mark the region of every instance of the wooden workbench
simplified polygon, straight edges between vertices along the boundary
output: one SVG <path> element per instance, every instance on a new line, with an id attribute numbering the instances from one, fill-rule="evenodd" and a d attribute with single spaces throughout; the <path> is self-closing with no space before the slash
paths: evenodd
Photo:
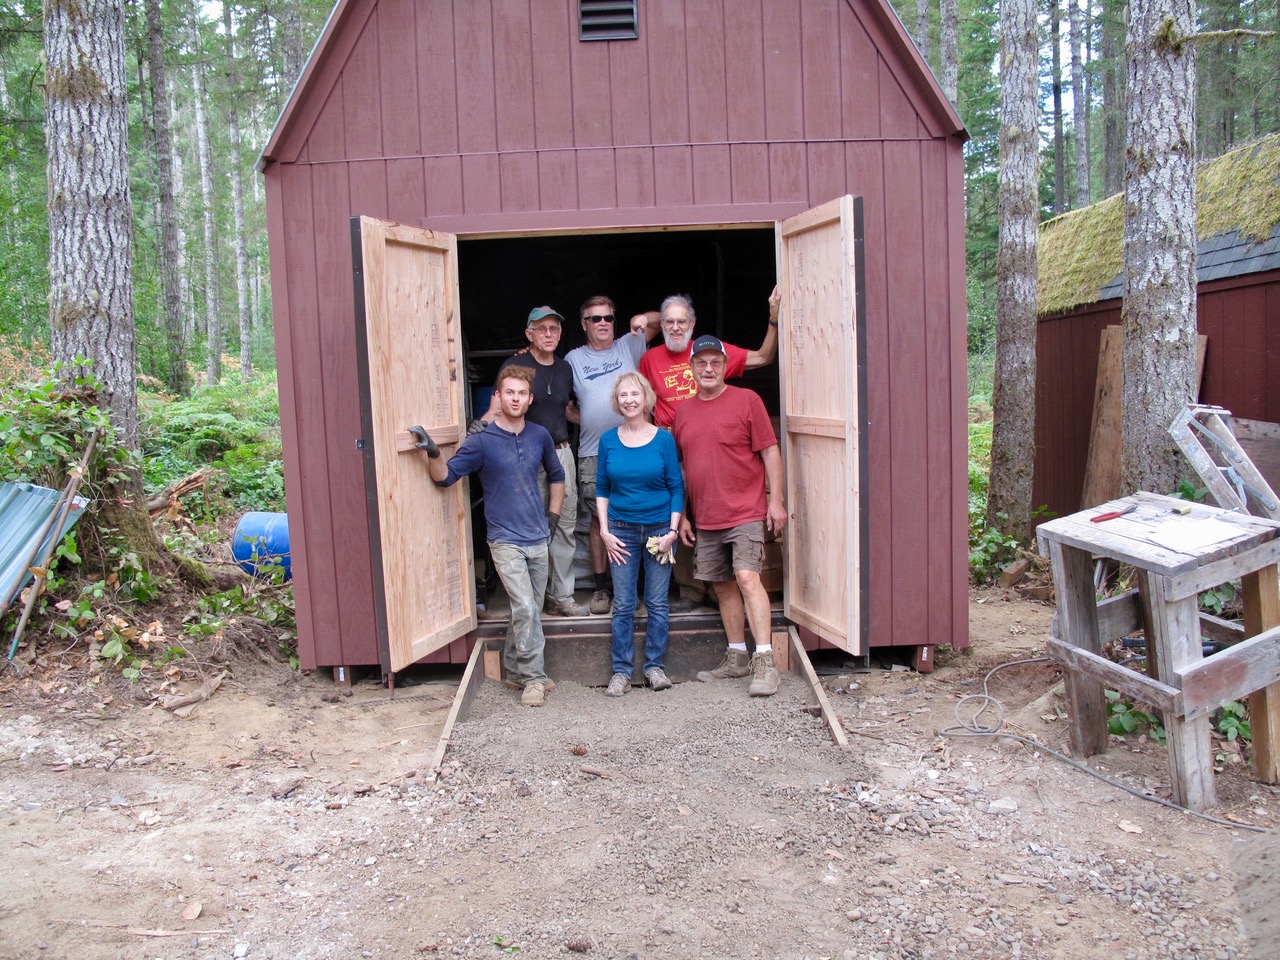
<path id="1" fill-rule="evenodd" d="M 1223 703 L 1249 695 L 1255 769 L 1260 780 L 1275 784 L 1280 747 L 1280 596 L 1276 565 L 1280 558 L 1280 523 L 1196 503 L 1185 516 L 1174 511 L 1189 506 L 1186 501 L 1143 492 L 1040 525 L 1037 532 L 1040 552 L 1051 560 L 1058 605 L 1048 655 L 1065 667 L 1072 751 L 1081 758 L 1106 751 L 1108 740 L 1105 691 L 1108 687 L 1163 711 L 1174 801 L 1197 811 L 1216 806 L 1209 715 Z M 1198 596 L 1202 591 L 1240 577 L 1246 619 L 1241 642 L 1207 659 L 1203 657 Z M 1139 591 L 1096 603 L 1093 558 L 1108 557 L 1132 565 L 1138 573 Z M 1101 656 L 1102 645 L 1139 629 L 1146 630 L 1149 675 L 1137 673 Z M 1131 506 L 1136 509 L 1124 516 L 1094 524 L 1092 517 Z"/>

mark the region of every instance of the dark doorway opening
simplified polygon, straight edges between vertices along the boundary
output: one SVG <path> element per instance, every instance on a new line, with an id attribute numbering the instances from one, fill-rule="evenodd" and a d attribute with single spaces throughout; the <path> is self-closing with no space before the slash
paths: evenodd
<path id="1" fill-rule="evenodd" d="M 626 335 L 632 315 L 658 309 L 667 295 L 686 294 L 695 306 L 698 334 L 709 333 L 749 350 L 759 347 L 767 331 L 768 297 L 776 282 L 776 239 L 773 224 L 743 228 L 683 229 L 475 239 L 459 237 L 458 272 L 460 307 L 473 417 L 487 409 L 488 393 L 504 360 L 528 344 L 524 334 L 526 316 L 533 307 L 547 304 L 567 318 L 558 352 L 560 356 L 585 342 L 578 308 L 588 297 L 604 294 L 616 302 L 616 336 Z M 779 381 L 776 362 L 733 381 L 758 392 L 775 418 L 779 409 Z M 472 531 L 478 557 L 485 557 L 483 504 L 478 485 L 473 487 Z M 586 515 L 579 517 L 578 587 L 589 582 L 590 565 L 586 555 Z M 478 601 L 482 604 L 498 585 L 486 569 L 478 583 Z M 495 601 L 502 610 L 500 591 Z"/>
<path id="2" fill-rule="evenodd" d="M 586 340 L 578 320 L 580 304 L 590 296 L 604 294 L 614 299 L 617 311 L 617 336 L 627 333 L 627 320 L 636 313 L 658 309 L 664 297 L 678 293 L 690 296 L 697 315 L 697 332 L 710 333 L 750 350 L 759 346 L 767 329 L 767 299 L 776 280 L 775 235 L 771 226 L 738 229 L 649 231 L 626 233 L 459 240 L 460 308 L 472 387 L 490 387 L 503 360 L 525 346 L 524 320 L 531 308 L 547 303 L 567 319 L 558 354 L 563 355 Z M 771 413 L 778 412 L 778 382 L 776 365 L 749 373 L 737 383 L 758 390 Z"/>

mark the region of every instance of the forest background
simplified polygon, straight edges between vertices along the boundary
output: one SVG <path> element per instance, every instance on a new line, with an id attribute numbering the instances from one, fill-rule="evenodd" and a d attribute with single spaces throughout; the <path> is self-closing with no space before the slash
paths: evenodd
<path id="1" fill-rule="evenodd" d="M 235 481 L 228 493 L 235 509 L 284 509 L 274 386 L 274 358 L 263 186 L 254 164 L 333 5 L 327 0 L 261 0 L 226 4 L 193 0 L 133 0 L 125 3 L 129 52 L 129 151 L 133 214 L 133 280 L 145 478 L 150 493 L 204 463 L 214 463 Z M 1000 5 L 992 0 L 898 0 L 897 13 L 956 105 L 971 137 L 965 151 L 971 417 L 971 536 L 987 568 L 995 550 L 981 550 L 995 344 L 1000 150 Z M 1044 0 L 1040 1 L 1039 214 L 1042 221 L 1121 191 L 1124 177 L 1126 52 L 1124 5 L 1118 0 Z M 49 362 L 48 235 L 41 5 L 31 0 L 0 0 L 0 294 L 0 385 L 29 377 Z M 1280 128 L 1280 42 L 1255 42 L 1247 33 L 1280 28 L 1280 0 L 1200 0 L 1196 28 L 1222 37 L 1197 45 L 1197 151 L 1202 160 Z M 162 207 L 171 192 L 177 237 L 166 237 Z M 166 285 L 178 304 L 166 313 Z"/>

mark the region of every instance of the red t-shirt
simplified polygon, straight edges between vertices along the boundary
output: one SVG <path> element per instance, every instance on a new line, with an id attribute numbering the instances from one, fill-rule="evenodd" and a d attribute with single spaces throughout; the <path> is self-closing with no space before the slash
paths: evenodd
<path id="1" fill-rule="evenodd" d="M 682 353 L 672 353 L 663 342 L 645 352 L 639 363 L 639 372 L 649 381 L 657 396 L 657 403 L 654 413 L 654 421 L 658 426 L 669 428 L 673 424 L 677 407 L 697 394 L 697 385 L 690 366 L 690 357 L 693 337 L 689 345 Z M 727 353 L 726 378 L 735 378 L 743 375 L 749 350 L 725 343 Z"/>
<path id="2" fill-rule="evenodd" d="M 758 394 L 743 388 L 728 386 L 713 400 L 692 399 L 677 406 L 673 431 L 682 458 L 686 490 L 692 505 L 696 527 L 700 529 L 726 529 L 744 523 L 763 520 L 767 513 L 764 466 L 759 453 L 778 442 L 764 405 Z"/>

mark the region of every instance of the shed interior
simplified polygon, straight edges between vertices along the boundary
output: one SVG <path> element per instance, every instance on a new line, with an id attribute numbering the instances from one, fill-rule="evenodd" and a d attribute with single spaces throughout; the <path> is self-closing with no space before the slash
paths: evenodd
<path id="1" fill-rule="evenodd" d="M 735 229 L 646 231 L 480 239 L 459 238 L 458 255 L 460 309 L 471 387 L 489 388 L 504 359 L 527 345 L 523 325 L 530 308 L 547 303 L 566 317 L 559 356 L 586 342 L 578 317 L 580 304 L 590 296 L 604 294 L 615 300 L 617 316 L 616 334 L 626 334 L 628 319 L 636 313 L 658 309 L 664 297 L 678 293 L 690 296 L 697 316 L 697 332 L 714 334 L 747 349 L 757 348 L 765 335 L 768 312 L 767 299 L 777 279 L 774 225 Z M 736 382 L 759 391 L 771 413 L 778 411 L 778 378 L 776 365 L 753 372 Z"/>
<path id="2" fill-rule="evenodd" d="M 697 333 L 711 333 L 746 349 L 758 348 L 767 330 L 768 297 L 776 281 L 776 252 L 774 224 L 715 229 L 676 229 L 486 238 L 458 237 L 459 303 L 473 417 L 487 407 L 487 395 L 504 360 L 527 345 L 524 334 L 525 318 L 532 307 L 548 304 L 566 317 L 558 356 L 586 342 L 579 318 L 579 307 L 589 296 L 605 294 L 616 304 L 616 335 L 626 334 L 631 315 L 658 308 L 665 297 L 678 293 L 689 296 L 695 308 Z M 772 416 L 779 412 L 779 380 L 776 362 L 733 381 L 758 392 Z M 483 506 L 479 485 L 473 485 L 473 536 L 478 556 L 485 556 Z M 578 576 L 590 575 L 584 536 L 589 518 L 579 514 Z M 494 576 L 486 586 L 499 587 Z"/>

